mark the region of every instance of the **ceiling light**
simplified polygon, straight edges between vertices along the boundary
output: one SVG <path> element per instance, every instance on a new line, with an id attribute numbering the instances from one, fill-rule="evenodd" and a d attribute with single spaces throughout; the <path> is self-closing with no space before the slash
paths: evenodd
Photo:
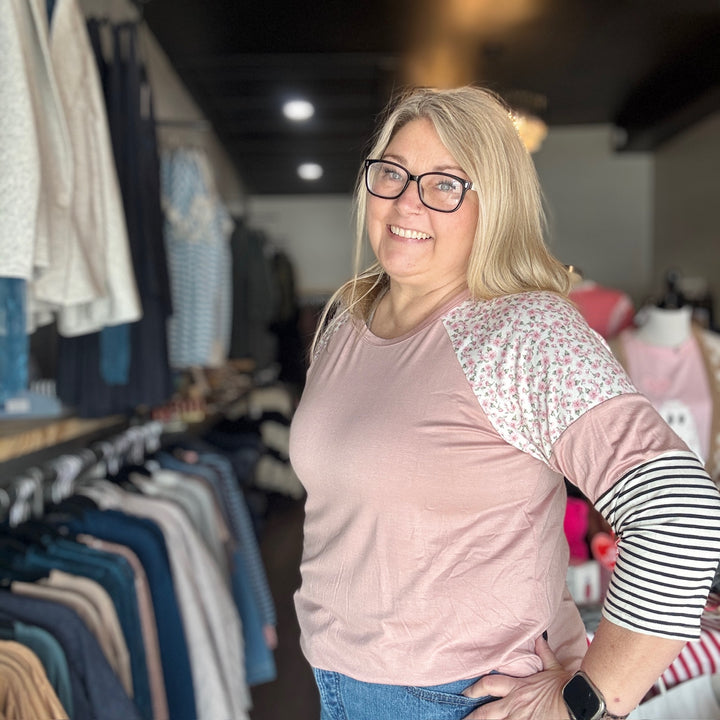
<path id="1" fill-rule="evenodd" d="M 532 114 L 520 112 L 512 112 L 512 118 L 518 133 L 525 146 L 530 153 L 534 153 L 539 150 L 548 133 L 548 129 L 546 123 L 538 117 Z"/>
<path id="2" fill-rule="evenodd" d="M 317 180 L 322 177 L 324 171 L 321 165 L 311 162 L 307 162 L 298 166 L 297 171 L 300 178 L 307 181 L 312 181 Z"/>
<path id="3" fill-rule="evenodd" d="M 520 137 L 530 153 L 534 153 L 538 151 L 548 134 L 548 127 L 541 116 L 547 108 L 547 98 L 542 94 L 525 90 L 510 90 L 503 93 L 504 98 L 511 108 L 511 116 Z"/>
<path id="4" fill-rule="evenodd" d="M 283 112 L 286 117 L 293 121 L 299 122 L 307 120 L 314 115 L 315 109 L 313 105 L 309 101 L 302 99 L 294 99 L 286 102 L 283 106 Z"/>

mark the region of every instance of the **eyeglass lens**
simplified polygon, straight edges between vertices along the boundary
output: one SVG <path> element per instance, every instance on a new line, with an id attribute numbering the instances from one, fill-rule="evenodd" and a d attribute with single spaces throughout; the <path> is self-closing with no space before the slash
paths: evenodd
<path id="1" fill-rule="evenodd" d="M 443 173 L 428 173 L 421 175 L 418 179 L 421 200 L 428 208 L 446 212 L 455 210 L 463 199 L 465 192 L 465 186 L 456 177 Z M 410 179 L 410 173 L 403 167 L 395 163 L 380 161 L 375 161 L 368 164 L 366 172 L 367 189 L 374 195 L 387 199 L 393 199 L 399 197 L 406 187 Z"/>

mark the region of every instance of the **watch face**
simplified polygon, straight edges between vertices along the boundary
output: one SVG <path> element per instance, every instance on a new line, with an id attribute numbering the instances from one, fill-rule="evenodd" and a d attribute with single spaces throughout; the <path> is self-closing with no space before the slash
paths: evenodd
<path id="1" fill-rule="evenodd" d="M 563 697 L 565 702 L 572 714 L 574 720 L 596 720 L 601 716 L 604 711 L 603 703 L 588 682 L 580 675 L 575 675 L 567 684 L 563 691 Z"/>

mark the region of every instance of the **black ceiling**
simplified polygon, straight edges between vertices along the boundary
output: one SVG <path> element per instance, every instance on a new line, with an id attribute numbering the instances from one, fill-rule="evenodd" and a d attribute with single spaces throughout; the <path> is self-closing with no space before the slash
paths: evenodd
<path id="1" fill-rule="evenodd" d="M 274 0 L 144 0 L 144 17 L 184 82 L 215 129 L 250 194 L 349 193 L 375 120 L 392 91 L 407 84 L 407 56 L 420 57 L 434 46 L 440 31 L 450 34 L 450 55 L 464 58 L 468 67 L 452 69 L 465 81 L 486 85 L 512 99 L 520 92 L 543 96 L 542 116 L 550 126 L 609 122 L 619 128 L 617 150 L 650 150 L 709 113 L 720 109 L 720 0 L 320 0 L 283 2 Z M 280 114 L 283 99 L 304 95 L 317 106 L 313 119 L 295 126 Z M 316 161 L 326 169 L 321 179 L 308 183 L 298 179 L 295 168 L 302 161 Z M 450 12 L 465 14 L 452 28 L 445 22 Z"/>

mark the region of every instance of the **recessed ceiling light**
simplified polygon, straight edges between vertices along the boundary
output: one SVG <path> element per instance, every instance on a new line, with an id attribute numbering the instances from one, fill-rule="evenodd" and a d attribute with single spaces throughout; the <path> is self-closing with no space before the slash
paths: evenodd
<path id="1" fill-rule="evenodd" d="M 322 166 L 316 163 L 309 162 L 298 165 L 297 171 L 300 178 L 307 181 L 317 180 L 322 177 L 324 171 L 323 170 Z"/>
<path id="2" fill-rule="evenodd" d="M 314 115 L 315 108 L 309 101 L 302 99 L 294 99 L 286 102 L 283 106 L 283 114 L 289 119 L 295 121 L 303 121 L 307 120 Z"/>

